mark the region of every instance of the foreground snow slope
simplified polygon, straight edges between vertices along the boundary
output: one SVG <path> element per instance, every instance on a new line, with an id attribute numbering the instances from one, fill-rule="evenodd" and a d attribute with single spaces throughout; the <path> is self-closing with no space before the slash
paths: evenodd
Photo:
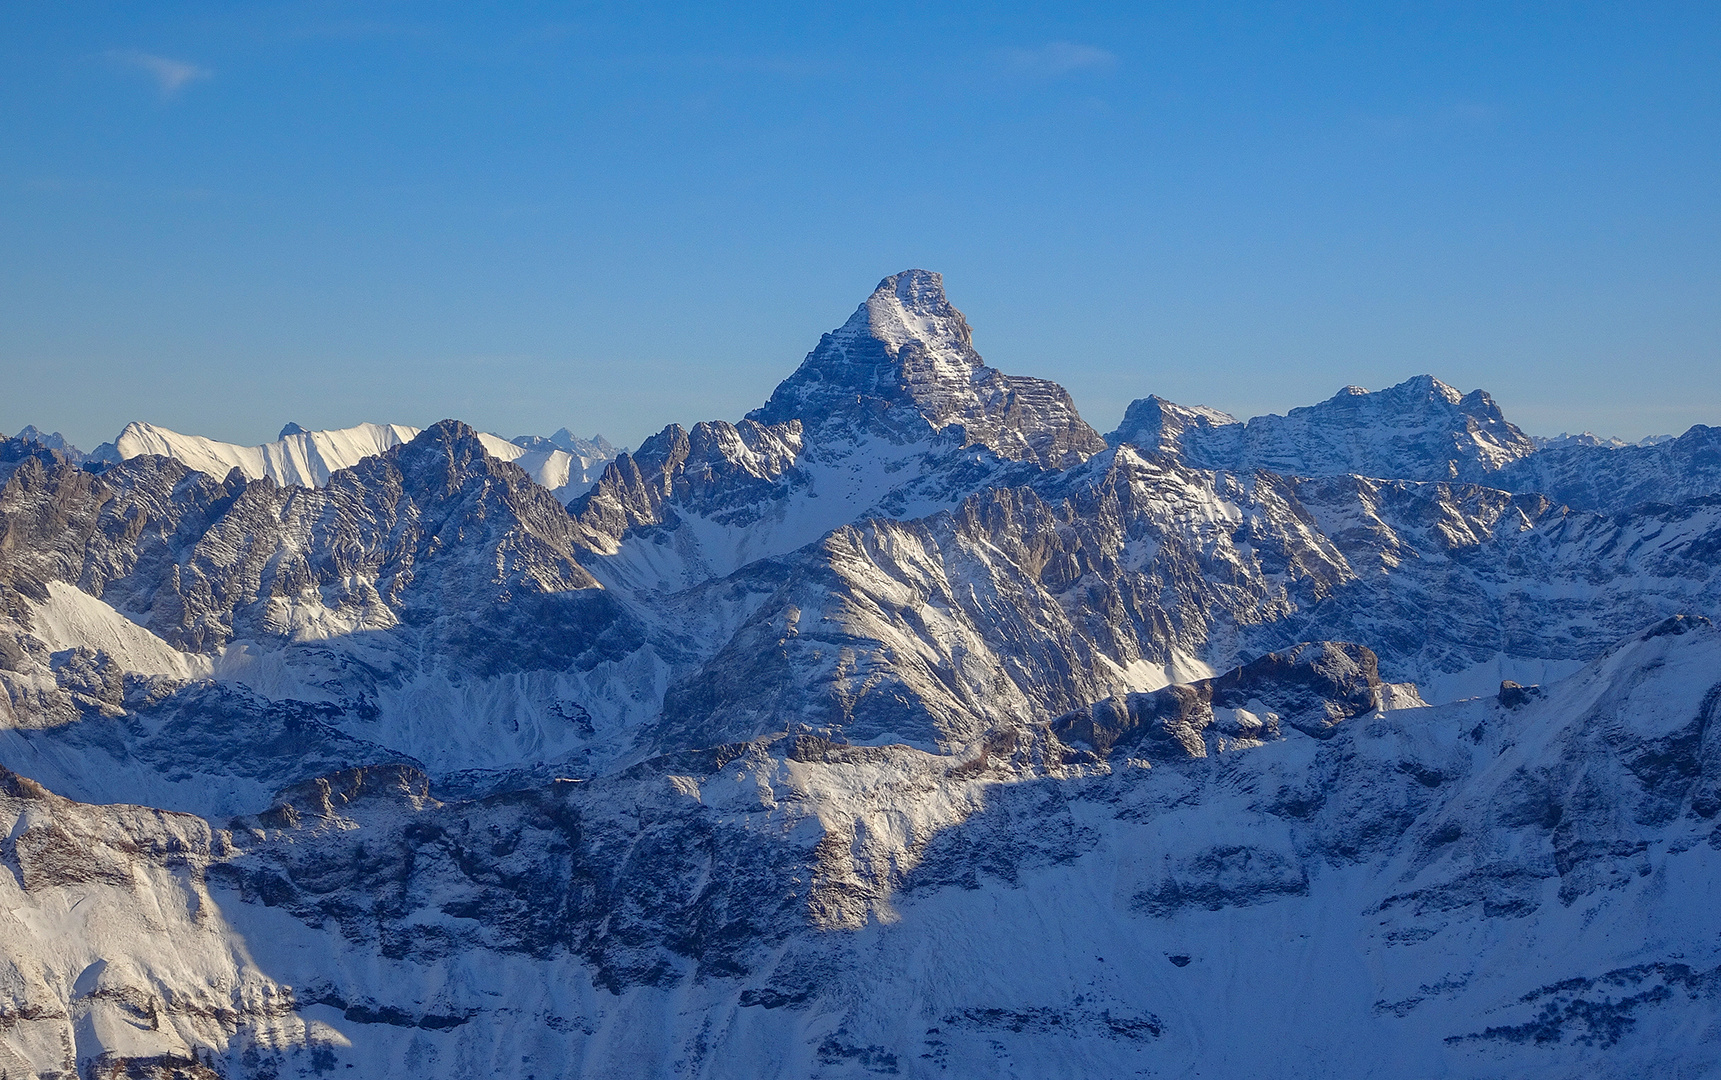
<path id="1" fill-rule="evenodd" d="M 1212 709 L 1208 742 L 1153 737 L 1107 756 L 1041 729 L 1020 729 L 961 759 L 784 738 L 656 759 L 599 782 L 537 784 L 471 802 L 439 803 L 404 765 L 344 773 L 285 792 L 268 812 L 212 830 L 197 818 L 70 803 L 14 778 L 0 797 L 7 830 L 5 956 L 12 969 L 5 1051 L 40 1074 L 106 1060 L 200 1058 L 231 1076 L 352 1065 L 370 1075 L 410 1064 L 418 1075 L 518 1074 L 743 1077 L 905 1075 L 1637 1076 L 1667 1068 L 1686 1076 L 1721 1065 L 1721 958 L 1708 903 L 1721 869 L 1714 815 L 1721 809 L 1721 636 L 1705 620 L 1675 619 L 1630 639 L 1564 682 L 1501 700 L 1337 715 L 1315 736 L 1287 723 L 1262 740 L 1229 741 L 1240 712 Z M 1318 705 L 1308 688 L 1386 701 L 1387 689 L 1331 648 L 1233 678 L 1269 725 Z"/>

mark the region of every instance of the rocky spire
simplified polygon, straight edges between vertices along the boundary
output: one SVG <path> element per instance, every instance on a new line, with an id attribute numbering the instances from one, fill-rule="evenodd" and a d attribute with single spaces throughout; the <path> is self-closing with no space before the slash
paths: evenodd
<path id="1" fill-rule="evenodd" d="M 749 419 L 769 424 L 798 419 L 812 432 L 884 434 L 901 442 L 921 438 L 954 424 L 963 428 L 966 444 L 983 444 L 1009 459 L 1035 459 L 1049 467 L 1067 467 L 1104 448 L 1104 441 L 1079 417 L 1066 391 L 1052 382 L 1004 374 L 987 366 L 972 346 L 972 332 L 962 313 L 949 303 L 939 273 L 910 270 L 885 278 L 842 327 L 825 335 L 797 369 Z"/>

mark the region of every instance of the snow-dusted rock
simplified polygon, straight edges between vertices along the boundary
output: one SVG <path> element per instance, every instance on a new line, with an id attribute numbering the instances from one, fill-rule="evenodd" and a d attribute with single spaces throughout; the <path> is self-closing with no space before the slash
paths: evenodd
<path id="1" fill-rule="evenodd" d="M 792 376 L 779 385 L 768 402 L 748 417 L 766 424 L 798 419 L 817 436 L 848 437 L 861 432 L 882 434 L 896 441 L 915 443 L 952 424 L 963 427 L 965 443 L 986 446 L 1008 460 L 1033 459 L 1048 467 L 1067 467 L 1104 448 L 1104 442 L 1078 415 L 1068 393 L 1055 384 L 1038 379 L 1006 375 L 986 366 L 972 344 L 972 333 L 964 317 L 947 300 L 940 274 L 913 269 L 885 279 L 843 326 L 825 336 Z M 841 434 L 825 436 L 825 428 L 837 428 Z"/>
<path id="2" fill-rule="evenodd" d="M 1715 719 L 1721 636 L 1703 619 L 1663 621 L 1514 708 L 1490 698 L 1431 708 L 1351 711 L 1348 687 L 1323 738 L 1286 725 L 1208 757 L 1177 753 L 1150 763 L 1113 752 L 1111 768 L 1059 764 L 1073 754 L 1045 726 L 997 735 L 955 759 L 900 747 L 854 748 L 803 735 L 668 756 L 595 781 L 544 781 L 470 801 L 443 801 L 406 765 L 349 770 L 284 790 L 264 812 L 213 828 L 192 817 L 70 803 L 12 776 L 0 792 L 12 917 L 0 940 L 13 971 L 6 1051 L 42 1074 L 80 1060 L 191 1058 L 232 1076 L 340 1066 L 452 1076 L 510 1061 L 555 1076 L 568 1067 L 619 1075 L 799 1076 L 881 1071 L 930 1076 L 969 1066 L 1071 1076 L 1145 1068 L 1233 1075 L 1630 1075 L 1717 1065 L 1717 948 L 1702 897 L 1717 884 Z M 1263 701 L 1309 692 L 1296 660 L 1217 680 Z M 1333 663 L 1357 650 L 1329 647 L 1311 667 L 1350 681 Z M 1231 1039 L 1241 1009 L 1260 1038 Z M 31 929 L 53 926 L 57 946 L 44 950 Z"/>
<path id="3" fill-rule="evenodd" d="M 1609 512 L 1626 512 L 1647 503 L 1673 504 L 1700 497 L 1721 494 L 1721 428 L 1697 425 L 1676 439 L 1664 439 L 1644 444 L 1615 446 L 1572 441 L 1547 447 L 1502 469 L 1489 483 L 1521 491 L 1537 491 L 1577 508 Z"/>
<path id="4" fill-rule="evenodd" d="M 1532 439 L 1506 420 L 1490 396 L 1479 389 L 1466 395 L 1426 374 L 1374 393 L 1352 385 L 1321 404 L 1251 418 L 1246 424 L 1214 410 L 1184 408 L 1152 397 L 1131 403 L 1122 426 L 1107 438 L 1113 445 L 1127 442 L 1147 450 L 1172 453 L 1195 467 L 1238 472 L 1265 470 L 1296 476 L 1358 475 L 1393 479 L 1478 481 L 1537 449 Z"/>
<path id="5" fill-rule="evenodd" d="M 886 279 L 844 325 L 824 338 L 766 403 L 735 425 L 722 420 L 698 424 L 689 432 L 674 424 L 610 465 L 591 492 L 569 504 L 603 557 L 587 563 L 601 581 L 629 593 L 668 594 L 722 577 L 758 559 L 777 556 L 813 542 L 833 529 L 871 516 L 912 517 L 948 507 L 986 485 L 1072 466 L 1104 448 L 1104 442 L 1082 421 L 1064 389 L 1041 380 L 1004 374 L 983 364 L 963 315 L 947 301 L 939 275 L 913 269 Z"/>
<path id="6" fill-rule="evenodd" d="M 1619 513 L 1649 503 L 1672 504 L 1721 492 L 1721 429 L 1696 425 L 1679 438 L 1656 436 L 1632 444 L 1585 434 L 1548 439 L 1527 436 L 1507 420 L 1489 396 L 1480 390 L 1465 395 L 1429 376 L 1421 376 L 1373 394 L 1353 386 L 1321 404 L 1241 421 L 1214 409 L 1176 405 L 1152 395 L 1131 403 L 1120 427 L 1106 437 L 1111 446 L 1126 444 L 1200 468 L 1236 472 L 1263 470 L 1297 477 L 1324 477 L 1351 474 L 1383 479 L 1464 480 L 1523 494 L 1540 494 L 1582 510 Z"/>
<path id="7" fill-rule="evenodd" d="M 33 425 L 27 425 L 12 438 L 58 452 L 75 464 L 81 463 L 87 458 L 81 450 L 71 443 L 59 432 L 45 433 Z"/>

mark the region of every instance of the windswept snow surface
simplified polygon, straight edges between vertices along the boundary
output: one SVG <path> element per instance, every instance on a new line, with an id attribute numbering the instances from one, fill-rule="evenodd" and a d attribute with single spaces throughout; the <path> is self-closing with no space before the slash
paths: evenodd
<path id="1" fill-rule="evenodd" d="M 144 675 L 159 675 L 183 680 L 211 675 L 213 667 L 205 657 L 179 652 L 156 635 L 101 601 L 62 581 L 48 582 L 48 599 L 30 613 L 33 633 L 53 652 L 83 648 L 106 654 L 126 671 Z"/>
<path id="2" fill-rule="evenodd" d="M 129 423 L 114 442 L 115 451 L 122 460 L 144 455 L 171 457 L 219 479 L 236 467 L 248 479 L 268 478 L 283 486 L 317 487 L 326 484 L 331 474 L 410 440 L 418 434 L 418 429 L 404 426 L 364 423 L 351 428 L 291 434 L 259 446 L 243 446 L 180 433 L 145 422 Z"/>

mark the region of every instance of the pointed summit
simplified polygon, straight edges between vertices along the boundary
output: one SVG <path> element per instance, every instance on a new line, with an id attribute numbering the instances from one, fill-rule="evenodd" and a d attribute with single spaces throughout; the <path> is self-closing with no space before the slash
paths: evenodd
<path id="1" fill-rule="evenodd" d="M 949 303 L 940 273 L 914 269 L 884 279 L 844 326 L 830 336 L 841 342 L 874 339 L 898 350 L 912 343 L 922 346 L 933 359 L 949 365 L 945 375 L 965 375 L 984 364 L 971 344 L 972 332 L 961 312 Z"/>
<path id="2" fill-rule="evenodd" d="M 1079 417 L 1066 390 L 1048 381 L 1003 374 L 987 366 L 972 346 L 972 332 L 962 313 L 948 302 L 940 274 L 916 268 L 885 278 L 840 329 L 824 335 L 796 372 L 778 386 L 769 401 L 747 418 L 766 424 L 800 420 L 812 432 L 840 429 L 883 435 L 897 441 L 914 441 L 955 424 L 963 428 L 965 445 L 984 445 L 1010 460 L 1033 459 L 1048 467 L 1068 467 L 1105 448 L 1103 440 Z"/>
<path id="3" fill-rule="evenodd" d="M 972 332 L 964 317 L 946 298 L 941 274 L 917 269 L 886 277 L 840 328 L 825 335 L 792 376 L 779 385 L 768 403 L 749 417 L 765 423 L 817 419 L 847 398 L 876 399 L 889 405 L 933 406 L 919 409 L 936 428 L 956 418 L 943 415 L 941 392 L 966 386 L 985 365 L 971 344 Z"/>

